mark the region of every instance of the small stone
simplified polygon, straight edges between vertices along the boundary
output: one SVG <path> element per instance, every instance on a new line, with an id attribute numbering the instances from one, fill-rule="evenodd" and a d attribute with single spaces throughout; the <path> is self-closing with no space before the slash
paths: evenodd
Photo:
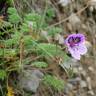
<path id="1" fill-rule="evenodd" d="M 71 4 L 71 0 L 59 0 L 59 4 L 61 4 L 61 6 L 67 6 L 70 2 Z"/>
<path id="2" fill-rule="evenodd" d="M 88 77 L 86 79 L 89 91 L 90 90 L 92 89 L 91 83 L 91 79 L 92 78 Z"/>
<path id="3" fill-rule="evenodd" d="M 64 44 L 64 39 L 62 35 L 59 39 L 59 44 Z"/>
<path id="4" fill-rule="evenodd" d="M 88 41 L 86 41 L 84 42 L 85 46 L 89 49 L 92 48 L 92 44 Z"/>
<path id="5" fill-rule="evenodd" d="M 80 72 L 82 76 L 86 77 L 87 74 L 85 70 L 83 70 Z"/>
<path id="6" fill-rule="evenodd" d="M 19 80 L 20 82 L 19 83 L 20 87 L 21 87 L 27 91 L 35 93 L 35 91 L 36 93 L 39 86 L 39 84 L 43 76 L 43 73 L 38 70 L 27 70 L 25 71 L 24 72 L 20 74 Z"/>
<path id="7" fill-rule="evenodd" d="M 64 44 L 64 37 L 62 35 L 58 34 L 56 34 L 54 38 L 55 40 L 59 42 L 59 44 Z"/>
<path id="8" fill-rule="evenodd" d="M 86 88 L 87 86 L 87 85 L 86 81 L 82 80 L 80 82 L 80 87 L 82 88 Z"/>
<path id="9" fill-rule="evenodd" d="M 90 95 L 95 96 L 95 92 L 94 94 L 93 90 L 89 90 L 88 93 Z"/>
<path id="10" fill-rule="evenodd" d="M 76 77 L 78 78 L 70 79 L 67 81 L 73 85 L 75 85 L 82 80 L 81 79 L 80 77 Z"/>
<path id="11" fill-rule="evenodd" d="M 68 90 L 72 90 L 73 89 L 73 85 L 69 83 L 68 82 L 67 87 L 70 89 Z"/>
<path id="12" fill-rule="evenodd" d="M 58 39 L 62 36 L 59 34 L 55 34 L 55 35 L 54 39 L 56 40 L 60 40 Z"/>
<path id="13" fill-rule="evenodd" d="M 47 31 L 42 30 L 40 35 L 42 36 L 40 37 L 44 37 L 48 42 L 51 42 L 51 37 L 49 36 Z"/>
<path id="14" fill-rule="evenodd" d="M 76 14 L 72 13 L 69 19 L 69 21 L 72 25 L 76 25 L 81 23 L 81 20 L 80 19 Z"/>
<path id="15" fill-rule="evenodd" d="M 78 69 L 77 68 L 73 68 L 73 72 L 75 73 L 79 73 Z"/>
<path id="16" fill-rule="evenodd" d="M 72 25 L 68 22 L 66 23 L 68 30 L 72 31 Z"/>
<path id="17" fill-rule="evenodd" d="M 78 69 L 80 72 L 83 71 L 83 68 L 80 66 Z"/>
<path id="18" fill-rule="evenodd" d="M 73 85 L 69 83 L 67 83 L 64 88 L 64 93 L 68 94 L 70 90 L 71 91 L 73 89 Z M 65 95 L 64 94 L 64 96 L 65 96 Z"/>
<path id="19" fill-rule="evenodd" d="M 96 5 L 96 0 L 90 0 L 90 3 L 89 4 L 93 6 Z"/>
<path id="20" fill-rule="evenodd" d="M 88 69 L 90 72 L 94 72 L 94 71 L 93 67 L 89 66 Z"/>
<path id="21" fill-rule="evenodd" d="M 92 6 L 90 6 L 89 9 L 92 13 L 94 9 L 94 7 Z"/>
<path id="22" fill-rule="evenodd" d="M 86 72 L 81 65 L 79 68 L 78 66 L 78 69 L 81 75 L 83 75 L 85 77 L 86 76 Z"/>

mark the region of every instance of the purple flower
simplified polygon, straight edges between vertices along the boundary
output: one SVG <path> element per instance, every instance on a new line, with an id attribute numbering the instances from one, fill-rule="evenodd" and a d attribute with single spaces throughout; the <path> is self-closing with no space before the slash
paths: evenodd
<path id="1" fill-rule="evenodd" d="M 83 55 L 87 52 L 87 48 L 84 43 L 85 41 L 85 36 L 83 34 L 77 33 L 79 34 L 72 34 L 67 37 L 65 41 L 66 46 L 67 44 L 68 50 L 71 54 L 72 56 L 72 57 L 78 60 L 80 60 L 81 55 Z"/>

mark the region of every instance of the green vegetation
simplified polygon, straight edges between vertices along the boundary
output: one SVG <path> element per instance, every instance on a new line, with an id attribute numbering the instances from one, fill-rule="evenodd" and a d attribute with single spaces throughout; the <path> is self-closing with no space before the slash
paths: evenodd
<path id="1" fill-rule="evenodd" d="M 45 62 L 36 61 L 31 64 L 31 65 L 36 67 L 39 68 L 44 68 L 48 67 L 48 64 Z"/>
<path id="2" fill-rule="evenodd" d="M 44 37 L 42 37 L 41 33 L 42 31 L 46 31 L 49 37 L 52 38 L 56 35 L 54 34 L 60 33 L 62 32 L 62 28 L 58 27 L 53 27 L 49 29 L 47 28 L 48 26 L 48 22 L 50 22 L 55 16 L 55 10 L 50 8 L 47 9 L 44 16 L 42 16 L 42 13 L 32 12 L 24 15 L 23 17 L 19 15 L 17 9 L 16 9 L 13 7 L 9 7 L 7 11 L 8 16 L 6 21 L 2 19 L 0 22 L 0 62 L 0 67 L 1 65 L 0 72 L 0 80 L 7 82 L 6 86 L 3 93 L 6 94 L 6 93 L 5 89 L 8 90 L 7 87 L 9 82 L 11 78 L 10 74 L 14 74 L 17 75 L 16 72 L 19 75 L 22 69 L 25 70 L 26 65 L 29 69 L 30 65 L 32 68 L 43 69 L 41 70 L 46 69 L 50 66 L 51 66 L 50 62 L 51 60 L 51 63 L 55 64 L 54 61 L 56 58 L 60 58 L 61 61 L 64 62 L 64 60 L 68 59 L 68 57 L 64 51 L 63 51 L 61 46 L 59 44 L 57 45 L 54 41 L 48 42 L 47 43 Z M 49 74 L 45 71 L 46 74 L 45 75 L 43 80 L 45 84 L 50 85 L 50 87 L 54 88 L 54 90 L 56 90 L 60 91 L 64 89 L 64 82 L 62 79 L 58 79 L 58 78 L 54 76 L 48 75 Z M 32 57 L 36 58 L 38 59 L 29 58 Z M 9 0 L 8 2 L 9 4 L 11 0 Z M 38 56 L 39 58 L 39 59 L 37 58 Z M 18 82 L 20 81 L 15 81 Z M 43 23 L 42 21 L 43 19 Z M 59 63 L 58 64 L 59 66 Z"/>
<path id="3" fill-rule="evenodd" d="M 57 77 L 49 75 L 45 75 L 43 81 L 44 79 L 44 83 L 48 86 L 49 86 L 53 87 L 55 90 L 59 91 L 64 90 L 64 81 L 57 78 Z"/>

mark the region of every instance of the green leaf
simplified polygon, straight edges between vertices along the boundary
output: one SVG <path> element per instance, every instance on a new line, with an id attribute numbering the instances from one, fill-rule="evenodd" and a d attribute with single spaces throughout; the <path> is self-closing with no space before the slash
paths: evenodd
<path id="1" fill-rule="evenodd" d="M 0 69 L 0 79 L 3 80 L 6 78 L 6 71 L 2 69 Z"/>
<path id="2" fill-rule="evenodd" d="M 53 36 L 58 33 L 61 33 L 63 30 L 61 28 L 57 27 L 52 27 L 54 28 L 50 28 L 48 31 L 48 35 Z"/>
<path id="3" fill-rule="evenodd" d="M 21 20 L 20 16 L 18 14 L 16 9 L 12 7 L 8 8 L 7 14 L 8 13 L 9 14 L 8 17 L 8 21 L 14 24 L 16 24 L 20 22 Z"/>
<path id="4" fill-rule="evenodd" d="M 9 15 L 9 20 L 8 18 L 9 22 L 10 22 L 14 24 L 15 24 L 19 23 L 21 19 L 19 15 L 17 14 L 11 14 L 13 15 Z"/>
<path id="5" fill-rule="evenodd" d="M 10 47 L 14 45 L 17 46 L 19 43 L 21 37 L 21 33 L 20 32 L 16 32 L 13 34 L 12 35 L 10 39 L 4 41 L 4 44 L 7 46 L 5 47 Z"/>
<path id="6" fill-rule="evenodd" d="M 38 22 L 41 18 L 41 16 L 39 14 L 35 13 L 30 13 L 26 15 L 24 19 L 26 20 L 24 21 L 31 21 Z"/>
<path id="7" fill-rule="evenodd" d="M 9 7 L 7 13 L 12 15 L 13 14 L 17 14 L 17 10 L 15 8 L 11 7 Z"/>
<path id="8" fill-rule="evenodd" d="M 21 27 L 20 25 L 20 30 L 22 33 L 27 32 L 25 33 L 29 32 L 29 29 L 28 24 L 24 23 L 23 23 Z"/>
<path id="9" fill-rule="evenodd" d="M 38 53 L 43 55 L 45 58 L 48 57 L 56 57 L 57 56 L 63 58 L 61 59 L 66 59 L 67 55 L 63 52 L 65 51 L 62 51 L 61 47 L 54 44 L 47 43 L 49 44 L 45 43 L 41 43 L 37 45 L 37 51 Z"/>
<path id="10" fill-rule="evenodd" d="M 48 19 L 53 19 L 51 18 L 55 17 L 55 10 L 51 7 L 52 8 L 48 8 L 46 14 Z"/>
<path id="11" fill-rule="evenodd" d="M 48 86 L 50 86 L 54 88 L 56 90 L 60 91 L 64 89 L 64 81 L 60 79 L 57 78 L 57 77 L 49 75 L 45 75 L 43 79 L 44 83 Z"/>
<path id="12" fill-rule="evenodd" d="M 48 67 L 48 64 L 45 62 L 37 61 L 35 62 L 34 62 L 30 65 L 32 65 L 39 68 L 44 68 Z"/>

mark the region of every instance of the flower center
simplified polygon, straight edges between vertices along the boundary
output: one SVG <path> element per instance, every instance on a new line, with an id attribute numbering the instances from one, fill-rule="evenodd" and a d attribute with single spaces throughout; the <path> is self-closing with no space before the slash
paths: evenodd
<path id="1" fill-rule="evenodd" d="M 69 43 L 71 47 L 75 46 L 75 44 L 78 44 L 81 40 L 81 38 L 79 37 L 71 37 L 68 39 L 68 43 Z"/>

